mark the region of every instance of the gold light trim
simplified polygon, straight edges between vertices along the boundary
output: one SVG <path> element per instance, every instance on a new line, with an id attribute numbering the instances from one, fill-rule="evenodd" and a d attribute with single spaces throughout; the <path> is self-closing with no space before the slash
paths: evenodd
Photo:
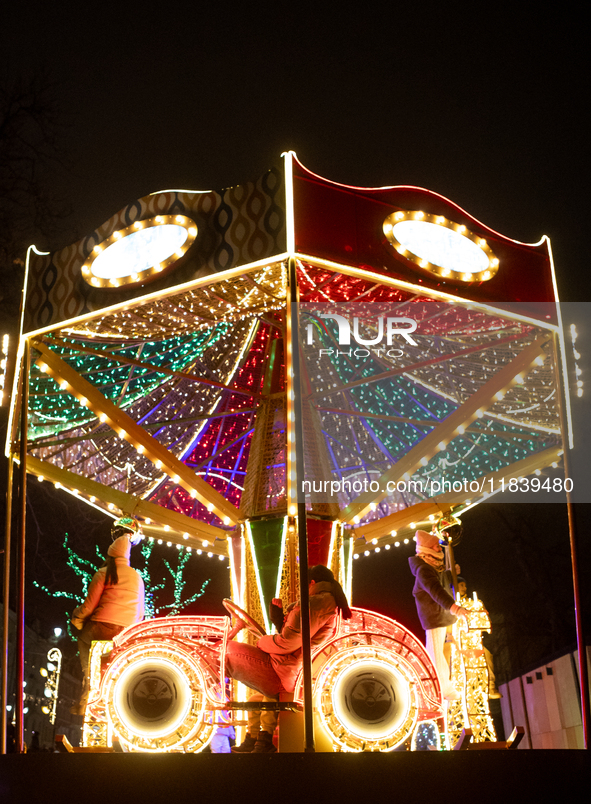
<path id="1" fill-rule="evenodd" d="M 449 220 L 441 215 L 436 215 L 417 210 L 399 210 L 386 218 L 383 224 L 383 231 L 390 243 L 401 256 L 411 261 L 422 269 L 448 281 L 456 281 L 469 284 L 491 280 L 499 269 L 499 260 L 495 255 L 485 238 L 468 230 L 466 226 Z M 394 233 L 394 226 L 405 221 L 413 221 L 441 226 L 469 240 L 485 254 L 488 260 L 487 268 L 478 272 L 466 272 L 455 270 L 448 266 L 441 266 L 431 262 L 415 253 L 397 239 Z"/>
<path id="2" fill-rule="evenodd" d="M 197 226 L 192 219 L 183 215 L 159 215 L 149 219 L 137 221 L 125 228 L 113 232 L 107 239 L 95 245 L 81 269 L 83 280 L 93 287 L 112 288 L 142 284 L 155 278 L 166 269 L 183 257 L 194 241 L 197 235 Z M 164 225 L 171 225 L 183 227 L 188 234 L 183 244 L 165 259 L 155 263 L 145 270 L 123 276 L 107 278 L 95 275 L 92 267 L 94 262 L 111 246 L 129 236 L 149 228 L 158 227 Z"/>

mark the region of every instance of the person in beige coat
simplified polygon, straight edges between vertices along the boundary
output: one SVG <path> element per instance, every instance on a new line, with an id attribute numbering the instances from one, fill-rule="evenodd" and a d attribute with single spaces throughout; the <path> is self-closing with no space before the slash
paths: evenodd
<path id="1" fill-rule="evenodd" d="M 144 583 L 139 573 L 130 567 L 130 553 L 132 544 L 141 538 L 141 531 L 137 522 L 131 517 L 122 517 L 114 523 L 112 530 L 113 541 L 108 550 L 108 556 L 104 566 L 96 572 L 89 586 L 86 598 L 72 613 L 71 621 L 73 626 L 80 631 L 77 640 L 81 665 L 84 677 L 81 703 L 73 708 L 80 710 L 84 708 L 88 689 L 88 671 L 89 655 L 92 642 L 98 640 L 111 640 L 126 627 L 141 621 L 144 617 Z"/>

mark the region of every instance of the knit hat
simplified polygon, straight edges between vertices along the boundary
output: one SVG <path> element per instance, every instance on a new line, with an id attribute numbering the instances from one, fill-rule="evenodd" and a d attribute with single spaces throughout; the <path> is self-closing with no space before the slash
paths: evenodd
<path id="1" fill-rule="evenodd" d="M 439 545 L 439 540 L 437 536 L 424 530 L 417 530 L 414 537 L 416 544 L 416 554 L 426 554 L 441 559 L 442 557 L 442 551 L 436 549 Z"/>
<path id="2" fill-rule="evenodd" d="M 121 536 L 114 541 L 108 548 L 108 555 L 116 558 L 118 557 L 122 557 L 128 560 L 130 556 L 131 546 L 130 538 L 131 534 Z"/>

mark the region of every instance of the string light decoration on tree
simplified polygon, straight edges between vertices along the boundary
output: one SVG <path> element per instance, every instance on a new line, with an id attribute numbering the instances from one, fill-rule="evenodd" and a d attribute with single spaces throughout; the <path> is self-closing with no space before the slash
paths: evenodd
<path id="1" fill-rule="evenodd" d="M 427 720 L 418 724 L 413 734 L 411 746 L 413 751 L 426 751 L 441 750 L 441 742 L 445 735 L 440 735 L 436 721 L 432 720 Z"/>
<path id="2" fill-rule="evenodd" d="M 168 577 L 159 582 L 153 581 L 152 576 L 154 570 L 151 559 L 155 543 L 152 539 L 142 540 L 141 547 L 142 565 L 135 567 L 143 579 L 145 590 L 145 618 L 177 615 L 201 597 L 205 592 L 210 580 L 204 581 L 197 592 L 188 597 L 183 598 L 184 592 L 187 582 L 185 575 L 187 564 L 192 553 L 189 549 L 180 546 L 176 553 L 176 565 L 171 561 L 164 559 L 163 563 L 173 583 L 171 592 L 167 591 L 170 585 Z M 85 600 L 92 578 L 104 561 L 99 549 L 95 547 L 97 561 L 83 558 L 69 545 L 69 534 L 65 533 L 63 547 L 66 551 L 66 565 L 73 571 L 76 580 L 80 582 L 81 592 L 66 590 L 54 590 L 34 580 L 34 585 L 51 597 L 73 602 L 66 609 L 67 615 Z M 75 641 L 76 635 L 67 616 L 69 636 Z M 172 602 L 163 602 L 172 595 Z"/>
<path id="3" fill-rule="evenodd" d="M 137 569 L 142 577 L 146 591 L 145 608 L 145 618 L 147 619 L 159 616 L 176 616 L 197 600 L 204 594 L 210 579 L 204 581 L 199 590 L 189 597 L 183 600 L 183 593 L 187 582 L 185 576 L 186 566 L 191 554 L 188 550 L 182 547 L 178 550 L 176 568 L 167 559 L 163 559 L 163 563 L 173 581 L 173 601 L 169 603 L 155 603 L 155 597 L 166 588 L 166 580 L 156 584 L 152 582 L 149 564 L 155 542 L 143 540 L 141 548 L 141 553 L 144 560 L 143 567 Z"/>

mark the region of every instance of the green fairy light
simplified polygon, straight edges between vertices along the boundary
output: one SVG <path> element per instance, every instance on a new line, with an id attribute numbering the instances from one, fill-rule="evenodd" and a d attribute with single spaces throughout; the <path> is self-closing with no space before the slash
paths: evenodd
<path id="1" fill-rule="evenodd" d="M 194 602 L 204 594 L 206 588 L 209 583 L 209 579 L 204 582 L 199 591 L 194 594 L 189 598 L 182 600 L 183 592 L 186 582 L 184 575 L 185 567 L 190 555 L 186 549 L 181 547 L 178 554 L 178 561 L 175 569 L 165 558 L 163 562 L 173 580 L 174 584 L 173 595 L 175 602 L 159 606 L 158 613 L 168 610 L 168 616 L 173 616 L 179 614 L 182 609 Z"/>
<path id="2" fill-rule="evenodd" d="M 52 350 L 70 365 L 76 372 L 89 381 L 107 398 L 126 409 L 158 387 L 171 381 L 171 376 L 157 371 L 159 367 L 165 366 L 168 371 L 185 371 L 209 349 L 228 333 L 230 324 L 223 322 L 210 329 L 161 341 L 115 347 L 92 342 L 92 350 L 105 352 L 100 356 L 75 351 L 78 343 L 70 338 L 71 348 L 61 344 L 52 346 Z M 35 367 L 30 376 L 30 388 L 31 434 L 34 438 L 63 431 L 65 425 L 72 427 L 86 425 L 95 419 L 94 414 L 73 396 L 60 388 L 59 383 Z M 149 364 L 151 368 L 117 363 L 115 357 L 137 360 Z"/>
<path id="3" fill-rule="evenodd" d="M 203 595 L 211 579 L 202 582 L 200 589 L 188 598 L 182 599 L 187 582 L 185 572 L 191 553 L 182 546 L 178 552 L 176 566 L 164 558 L 163 562 L 173 583 L 172 595 L 173 603 L 164 602 L 165 597 L 170 598 L 170 594 L 167 590 L 167 576 L 160 582 L 152 581 L 153 567 L 152 554 L 155 542 L 145 539 L 141 545 L 142 566 L 137 568 L 145 586 L 145 619 L 161 616 L 172 616 L 177 615 Z M 66 608 L 68 619 L 72 609 L 81 604 L 85 599 L 93 576 L 104 562 L 98 547 L 95 547 L 97 560 L 88 560 L 79 555 L 69 544 L 69 534 L 66 533 L 62 547 L 66 550 L 66 564 L 73 572 L 80 584 L 80 591 L 59 590 L 55 591 L 37 581 L 33 581 L 34 586 L 40 589 L 52 598 L 70 601 L 75 605 Z M 75 641 L 78 635 L 68 620 L 68 634 Z"/>

